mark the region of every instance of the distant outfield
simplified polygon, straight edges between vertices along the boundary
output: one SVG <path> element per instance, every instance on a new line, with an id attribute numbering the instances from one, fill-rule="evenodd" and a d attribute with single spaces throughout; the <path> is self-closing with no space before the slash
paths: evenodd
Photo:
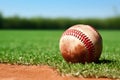
<path id="1" fill-rule="evenodd" d="M 39 29 L 65 29 L 76 24 L 85 24 L 90 25 L 96 28 L 97 29 L 110 29 L 108 30 L 118 29 L 116 30 L 120 29 L 120 16 L 113 17 L 107 18 L 73 18 L 75 19 L 71 18 L 65 18 L 67 17 L 63 18 L 65 17 L 59 18 L 46 18 L 42 17 L 32 18 L 22 18 L 18 16 L 8 17 L 3 17 L 1 13 L 0 16 L 0 29 L 31 29 L 29 30 L 34 29 L 34 30 Z"/>

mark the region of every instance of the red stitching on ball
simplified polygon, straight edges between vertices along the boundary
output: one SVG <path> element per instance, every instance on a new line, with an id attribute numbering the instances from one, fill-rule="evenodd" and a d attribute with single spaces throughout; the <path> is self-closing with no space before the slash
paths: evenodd
<path id="1" fill-rule="evenodd" d="M 64 35 L 70 35 L 74 36 L 80 40 L 82 41 L 80 42 L 83 42 L 88 51 L 88 53 L 90 54 L 90 58 L 92 61 L 93 57 L 92 59 L 93 56 L 93 53 L 95 53 L 95 49 L 93 44 L 91 40 L 82 32 L 78 30 L 73 29 L 69 29 L 62 34 Z"/>

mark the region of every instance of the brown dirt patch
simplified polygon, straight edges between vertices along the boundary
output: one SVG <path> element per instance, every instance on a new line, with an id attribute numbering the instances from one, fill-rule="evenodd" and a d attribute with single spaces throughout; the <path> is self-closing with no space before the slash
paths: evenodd
<path id="1" fill-rule="evenodd" d="M 57 71 L 57 70 L 48 66 L 34 66 L 36 65 L 31 66 L 19 65 L 2 64 L 0 64 L 0 80 L 109 80 L 111 79 L 102 78 L 96 79 L 92 78 L 88 79 L 90 78 L 80 78 L 69 76 L 61 76 Z"/>

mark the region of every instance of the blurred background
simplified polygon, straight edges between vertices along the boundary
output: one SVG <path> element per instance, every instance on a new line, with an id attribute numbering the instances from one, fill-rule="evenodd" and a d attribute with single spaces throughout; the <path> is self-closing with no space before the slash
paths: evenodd
<path id="1" fill-rule="evenodd" d="M 39 29 L 43 30 L 44 29 L 65 29 L 75 24 L 86 24 L 91 25 L 98 29 L 120 29 L 120 0 L 0 0 L 0 29 L 31 29 L 35 30 Z"/>

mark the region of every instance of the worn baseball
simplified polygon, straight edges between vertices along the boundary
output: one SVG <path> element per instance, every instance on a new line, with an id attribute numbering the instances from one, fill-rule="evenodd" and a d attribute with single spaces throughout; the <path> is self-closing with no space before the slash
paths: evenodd
<path id="1" fill-rule="evenodd" d="M 81 63 L 85 63 L 96 62 L 98 61 L 102 51 L 102 38 L 98 32 L 97 30 L 96 30 L 92 27 L 88 25 L 78 24 L 79 25 L 75 25 L 67 29 L 62 35 L 60 39 L 59 45 L 60 51 L 63 57 L 67 62 L 76 63 L 80 62 Z"/>

